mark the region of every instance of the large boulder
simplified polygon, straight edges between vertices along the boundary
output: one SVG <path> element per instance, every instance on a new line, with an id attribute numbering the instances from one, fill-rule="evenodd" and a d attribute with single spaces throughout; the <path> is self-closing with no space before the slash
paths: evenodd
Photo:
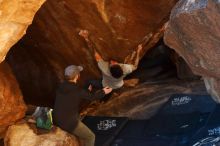
<path id="1" fill-rule="evenodd" d="M 164 103 L 174 94 L 182 93 L 185 94 L 207 94 L 205 86 L 203 81 L 194 81 L 172 80 L 167 81 L 169 82 L 163 81 L 151 82 L 147 82 L 143 83 L 131 88 L 126 87 L 121 93 L 116 91 L 108 102 L 104 102 L 101 104 L 98 102 L 91 103 L 88 108 L 84 109 L 80 116 L 86 115 L 99 116 L 126 117 L 133 119 L 148 119 L 155 115 Z"/>
<path id="2" fill-rule="evenodd" d="M 26 33 L 27 28 L 32 22 L 34 16 L 37 10 L 38 10 L 45 0 L 1 0 L 0 3 L 0 53 L 0 63 L 4 60 L 7 53 L 12 46 L 19 40 L 20 40 L 22 36 Z"/>
<path id="3" fill-rule="evenodd" d="M 9 66 L 5 63 L 1 63 L 5 58 L 7 53 L 12 46 L 25 34 L 28 27 L 32 22 L 34 16 L 37 10 L 38 10 L 45 0 L 0 0 L 0 116 L 0 138 L 4 132 L 7 128 L 7 126 L 13 124 L 17 120 L 23 117 L 26 109 L 20 89 L 16 80 Z"/>
<path id="4" fill-rule="evenodd" d="M 178 55 L 175 51 L 172 50 L 171 53 L 171 57 L 170 57 L 173 63 L 175 64 L 177 73 L 177 77 L 182 80 L 188 80 L 199 79 L 200 77 L 194 74 L 193 73 L 191 69 L 182 57 Z"/>
<path id="5" fill-rule="evenodd" d="M 82 81 L 101 76 L 93 56 L 93 50 L 89 50 L 84 40 L 78 35 L 79 29 L 86 29 L 90 32 L 90 37 L 96 47 L 105 60 L 112 59 L 123 62 L 126 56 L 132 54 L 136 49 L 135 47 L 145 38 L 146 44 L 144 49 L 142 55 L 158 42 L 158 40 L 162 37 L 164 30 L 164 25 L 168 20 L 170 11 L 175 4 L 177 0 L 156 0 L 152 1 L 134 0 L 92 0 L 88 1 L 70 0 L 47 0 L 47 1 L 38 12 L 32 24 L 29 28 L 26 35 L 11 51 L 8 58 L 8 62 L 12 67 L 21 86 L 23 92 L 28 102 L 41 104 L 45 104 L 53 99 L 57 83 L 63 78 L 63 70 L 67 65 L 72 64 L 82 65 L 85 69 L 82 74 Z M 36 100 L 32 101 L 34 97 Z"/>
<path id="6" fill-rule="evenodd" d="M 10 68 L 7 64 L 3 62 L 3 63 L 0 64 L 0 137 L 2 137 L 7 127 L 15 122 L 19 119 L 23 118 L 25 114 L 26 109 L 20 89 L 16 80 Z"/>
<path id="7" fill-rule="evenodd" d="M 36 130 L 35 130 L 25 123 L 21 124 L 19 124 L 13 125 L 9 127 L 5 137 L 4 140 L 4 145 L 7 146 L 79 146 L 79 143 L 76 137 L 72 136 L 58 128 L 48 133 L 44 134 L 36 134 Z"/>
<path id="8" fill-rule="evenodd" d="M 173 9 L 171 13 L 170 20 L 166 29 L 164 38 L 165 42 L 168 46 L 172 48 L 181 56 L 182 56 L 189 65 L 193 72 L 204 77 L 207 88 L 210 93 L 215 101 L 220 102 L 220 81 L 219 83 L 220 75 L 220 47 L 220 28 L 220 0 L 180 0 Z"/>

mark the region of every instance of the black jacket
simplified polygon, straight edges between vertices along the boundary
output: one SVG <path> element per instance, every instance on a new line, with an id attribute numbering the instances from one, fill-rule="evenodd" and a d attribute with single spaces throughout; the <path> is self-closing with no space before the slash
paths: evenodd
<path id="1" fill-rule="evenodd" d="M 103 90 L 101 90 L 92 95 L 89 91 L 83 89 L 74 83 L 72 83 L 65 81 L 59 86 L 56 92 L 56 96 L 54 108 L 53 113 L 53 120 L 54 124 L 58 126 L 62 129 L 66 131 L 71 133 L 75 128 L 77 125 L 78 120 L 79 116 L 79 109 L 80 103 L 82 98 L 90 100 L 94 100 L 95 99 L 104 97 L 104 95 L 105 95 Z"/>

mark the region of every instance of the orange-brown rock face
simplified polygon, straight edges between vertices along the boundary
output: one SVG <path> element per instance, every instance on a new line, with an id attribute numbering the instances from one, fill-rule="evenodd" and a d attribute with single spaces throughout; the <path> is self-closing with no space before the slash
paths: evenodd
<path id="1" fill-rule="evenodd" d="M 98 51 L 106 60 L 113 59 L 122 62 L 126 56 L 132 53 L 137 45 L 142 41 L 144 37 L 148 36 L 149 38 L 143 52 L 143 54 L 158 41 L 158 40 L 163 34 L 163 26 L 168 19 L 171 8 L 173 7 L 177 0 L 150 0 L 146 1 L 140 0 L 93 0 L 89 1 L 69 0 L 47 0 L 36 16 L 33 23 L 29 29 L 26 36 L 14 48 L 11 52 L 8 58 L 8 61 L 14 70 L 20 84 L 25 97 L 31 99 L 34 95 L 39 101 L 54 98 L 54 90 L 56 87 L 57 82 L 63 78 L 63 69 L 70 64 L 81 64 L 85 69 L 82 75 L 82 80 L 91 78 L 98 77 L 99 71 L 93 57 L 93 51 L 88 49 L 83 39 L 78 35 L 79 29 L 87 29 L 90 33 L 90 38 L 94 43 Z"/>
<path id="2" fill-rule="evenodd" d="M 212 95 L 216 102 L 220 102 L 220 60 L 219 62 L 220 56 L 220 28 L 220 1 L 212 0 L 180 0 L 172 11 L 169 23 L 165 33 L 165 41 L 167 45 L 176 50 L 186 61 L 190 66 L 194 73 L 203 76 L 208 90 Z"/>
<path id="3" fill-rule="evenodd" d="M 1 63 L 0 66 L 0 115 L 1 113 L 0 120 L 0 136 L 3 136 L 1 135 L 7 127 L 7 126 L 12 124 L 19 119 L 23 118 L 24 115 L 26 110 L 26 107 L 23 101 L 23 97 L 20 91 L 20 89 L 15 78 L 12 73 L 10 67 L 5 63 Z"/>
<path id="4" fill-rule="evenodd" d="M 79 144 L 77 138 L 73 136 L 71 136 L 67 133 L 58 128 L 55 128 L 57 129 L 46 134 L 37 135 L 28 125 L 28 124 L 23 123 L 25 124 L 18 124 L 10 126 L 7 132 L 6 136 L 4 140 L 5 146 L 79 146 Z"/>
<path id="5" fill-rule="evenodd" d="M 31 23 L 36 12 L 38 10 L 45 0 L 9 0 L 1 0 L 0 3 L 0 53 L 0 63 L 4 60 L 6 55 L 9 50 L 17 41 L 21 39 L 21 38 L 25 33 L 27 29 L 27 28 Z"/>

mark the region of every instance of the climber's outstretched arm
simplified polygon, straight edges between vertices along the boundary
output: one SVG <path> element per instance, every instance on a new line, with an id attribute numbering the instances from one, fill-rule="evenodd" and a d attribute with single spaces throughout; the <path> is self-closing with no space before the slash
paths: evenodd
<path id="1" fill-rule="evenodd" d="M 143 48 L 142 44 L 139 44 L 137 48 L 136 55 L 134 59 L 134 63 L 133 66 L 134 66 L 133 70 L 136 70 L 138 66 L 140 58 L 140 53 L 141 55 L 140 51 L 141 52 Z"/>
<path id="2" fill-rule="evenodd" d="M 94 51 L 94 55 L 95 59 L 97 62 L 101 60 L 103 60 L 101 56 L 96 50 L 96 48 L 92 41 L 89 39 L 89 32 L 86 30 L 80 30 L 79 35 L 84 38 L 85 42 L 86 40 L 87 45 L 89 48 L 90 49 Z"/>
<path id="3" fill-rule="evenodd" d="M 141 52 L 143 47 L 142 44 L 139 44 L 136 49 L 137 50 L 133 52 L 133 53 L 126 57 L 124 62 L 125 64 L 129 64 L 132 65 L 132 69 L 133 71 L 137 69 L 139 63 L 140 57 Z"/>
<path id="4" fill-rule="evenodd" d="M 143 49 L 143 47 L 147 45 L 153 36 L 153 35 L 154 34 L 150 33 L 146 35 L 136 48 L 135 50 L 137 50 L 131 53 L 133 54 L 129 54 L 125 59 L 124 62 L 125 64 L 129 64 L 133 66 L 132 69 L 135 70 L 136 70 L 139 63 L 140 58 L 142 49 Z"/>

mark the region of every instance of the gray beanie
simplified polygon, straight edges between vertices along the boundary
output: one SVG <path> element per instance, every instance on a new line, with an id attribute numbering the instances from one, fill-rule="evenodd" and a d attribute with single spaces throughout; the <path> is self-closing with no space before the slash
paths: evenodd
<path id="1" fill-rule="evenodd" d="M 71 79 L 80 73 L 83 69 L 83 67 L 82 66 L 70 65 L 71 66 L 67 66 L 65 69 L 65 73 L 64 74 L 66 78 Z"/>

